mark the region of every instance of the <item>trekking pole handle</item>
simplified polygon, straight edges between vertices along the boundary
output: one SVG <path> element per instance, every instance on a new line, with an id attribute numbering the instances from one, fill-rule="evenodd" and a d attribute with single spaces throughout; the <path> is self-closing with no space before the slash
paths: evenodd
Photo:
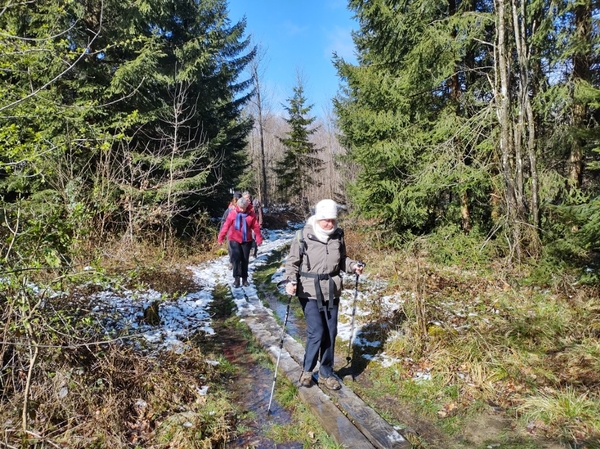
<path id="1" fill-rule="evenodd" d="M 363 270 L 365 266 L 366 268 L 366 263 L 365 263 L 361 261 L 357 261 L 355 265 L 355 270 L 360 269 L 362 273 L 362 268 Z M 355 272 L 357 281 L 360 274 L 359 272 Z"/>

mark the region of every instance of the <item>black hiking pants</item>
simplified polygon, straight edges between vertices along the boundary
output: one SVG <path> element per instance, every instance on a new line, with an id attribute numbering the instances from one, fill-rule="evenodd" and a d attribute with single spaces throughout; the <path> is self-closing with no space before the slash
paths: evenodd
<path id="1" fill-rule="evenodd" d="M 303 366 L 304 372 L 312 372 L 318 361 L 320 361 L 319 376 L 325 378 L 332 376 L 333 372 L 335 345 L 335 341 L 337 333 L 339 298 L 334 298 L 334 305 L 330 310 L 326 307 L 320 312 L 317 301 L 313 299 L 299 298 L 306 319 L 307 331 L 307 338 Z"/>
<path id="2" fill-rule="evenodd" d="M 231 252 L 230 254 L 231 260 L 233 267 L 233 274 L 234 278 L 240 277 L 245 281 L 248 277 L 248 268 L 250 253 L 252 246 L 252 241 L 241 243 L 241 244 L 235 241 L 230 241 L 230 248 Z"/>

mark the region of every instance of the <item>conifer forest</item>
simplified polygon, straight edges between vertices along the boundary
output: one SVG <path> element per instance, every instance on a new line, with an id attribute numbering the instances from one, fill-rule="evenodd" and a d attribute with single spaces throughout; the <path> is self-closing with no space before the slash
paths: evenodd
<path id="1" fill-rule="evenodd" d="M 515 381 L 535 370 L 528 382 L 551 396 L 566 391 L 586 405 L 571 417 L 558 420 L 548 414 L 531 419 L 546 437 L 572 448 L 596 447 L 600 437 L 600 5 L 599 0 L 345 0 L 358 26 L 352 35 L 358 62 L 331 55 L 340 80 L 327 117 L 316 116 L 300 76 L 280 114 L 269 107 L 260 68 L 269 51 L 253 41 L 244 21 L 231 21 L 226 0 L 2 0 L 0 8 L 0 395 L 0 426 L 18 429 L 0 438 L 5 447 L 86 447 L 90 440 L 69 440 L 76 409 L 47 411 L 48 421 L 40 422 L 44 387 L 58 381 L 57 373 L 103 359 L 105 380 L 108 353 L 117 372 L 132 348 L 106 347 L 97 342 L 103 330 L 75 303 L 73 291 L 100 282 L 122 275 L 135 284 L 158 276 L 146 273 L 149 266 L 215 256 L 219 220 L 234 191 L 250 191 L 265 206 L 265 225 L 286 224 L 278 215 L 286 213 L 301 222 L 320 198 L 333 198 L 341 206 L 349 246 L 389 283 L 424 286 L 413 306 L 404 309 L 415 346 L 394 349 L 415 359 L 431 354 L 456 335 L 433 325 L 438 308 L 427 306 L 427 283 L 413 282 L 404 269 L 432 279 L 434 266 L 472 272 L 507 291 L 532 288 L 522 298 L 549 293 L 542 302 L 561 311 L 561 324 L 530 315 L 515 302 L 522 319 L 518 330 L 501 330 L 506 339 L 479 346 L 517 347 L 544 355 L 508 366 L 499 354 L 480 357 L 503 366 L 487 379 Z M 229 447 L 216 445 L 125 444 L 96 440 L 93 447 Z M 463 293 L 478 290 L 477 277 L 455 283 Z M 109 407 L 97 398 L 81 416 Z M 170 358 L 163 364 L 179 375 L 186 370 Z M 135 369 L 156 374 L 152 360 Z M 128 253 L 127 259 L 112 259 L 120 250 Z M 525 411 L 526 400 L 510 410 Z M 552 356 L 555 369 L 541 359 Z"/>

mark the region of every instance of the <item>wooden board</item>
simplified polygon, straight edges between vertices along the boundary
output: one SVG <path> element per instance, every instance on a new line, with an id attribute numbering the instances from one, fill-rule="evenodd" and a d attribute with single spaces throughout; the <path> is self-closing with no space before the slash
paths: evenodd
<path id="1" fill-rule="evenodd" d="M 299 396 L 310 408 L 328 433 L 342 446 L 352 448 L 408 449 L 412 446 L 403 438 L 395 428 L 382 418 L 349 388 L 342 384 L 342 388 L 338 392 L 315 386 L 308 388 L 299 388 Z M 279 355 L 282 332 L 282 325 L 278 323 L 272 315 L 271 309 L 266 308 L 256 300 L 250 300 L 255 307 L 242 318 L 249 326 L 258 342 L 266 349 L 275 364 Z M 302 345 L 286 334 L 279 362 L 279 372 L 284 374 L 291 382 L 297 385 L 302 371 L 301 364 L 304 354 L 304 349 Z"/>
<path id="2" fill-rule="evenodd" d="M 315 385 L 308 388 L 299 388 L 298 391 L 300 397 L 312 411 L 328 434 L 339 444 L 348 449 L 363 448 L 371 448 L 373 447 L 368 440 L 353 423 L 352 423 L 323 391 Z M 298 380 L 302 372 L 301 366 L 296 363 L 285 350 L 281 355 L 279 367 L 282 372 L 293 382 Z"/>
<path id="3" fill-rule="evenodd" d="M 398 431 L 380 416 L 349 388 L 342 383 L 342 387 L 339 391 L 329 390 L 323 387 L 326 394 L 330 395 L 334 402 L 352 421 L 363 434 L 367 437 L 374 447 L 382 449 L 411 448 L 410 443 L 404 439 Z M 284 347 L 300 365 L 304 355 L 304 349 L 302 345 L 288 336 L 284 341 Z"/>

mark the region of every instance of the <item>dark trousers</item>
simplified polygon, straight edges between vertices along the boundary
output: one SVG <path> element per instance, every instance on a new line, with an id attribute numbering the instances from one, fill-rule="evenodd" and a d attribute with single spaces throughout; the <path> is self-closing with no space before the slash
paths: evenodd
<path id="1" fill-rule="evenodd" d="M 248 266 L 251 248 L 252 248 L 252 241 L 246 242 L 241 244 L 235 241 L 230 241 L 230 256 L 233 267 L 233 274 L 234 278 L 240 277 L 244 280 L 248 278 Z"/>
<path id="2" fill-rule="evenodd" d="M 253 239 L 252 244 L 252 249 L 253 257 L 256 258 L 257 256 L 257 254 L 258 246 L 255 239 L 255 235 L 254 231 L 252 231 L 252 235 Z"/>
<path id="3" fill-rule="evenodd" d="M 325 307 L 324 311 L 319 311 L 317 301 L 303 298 L 299 298 L 305 316 L 307 327 L 307 337 L 303 367 L 304 371 L 311 372 L 315 367 L 320 359 L 319 375 L 323 378 L 330 377 L 333 373 L 335 345 L 335 341 L 337 334 L 339 298 L 335 298 L 334 305 L 330 310 Z"/>
<path id="4" fill-rule="evenodd" d="M 231 242 L 232 241 L 228 240 L 228 249 L 229 261 L 232 265 L 233 263 L 232 257 L 231 255 L 232 251 L 231 246 Z"/>

